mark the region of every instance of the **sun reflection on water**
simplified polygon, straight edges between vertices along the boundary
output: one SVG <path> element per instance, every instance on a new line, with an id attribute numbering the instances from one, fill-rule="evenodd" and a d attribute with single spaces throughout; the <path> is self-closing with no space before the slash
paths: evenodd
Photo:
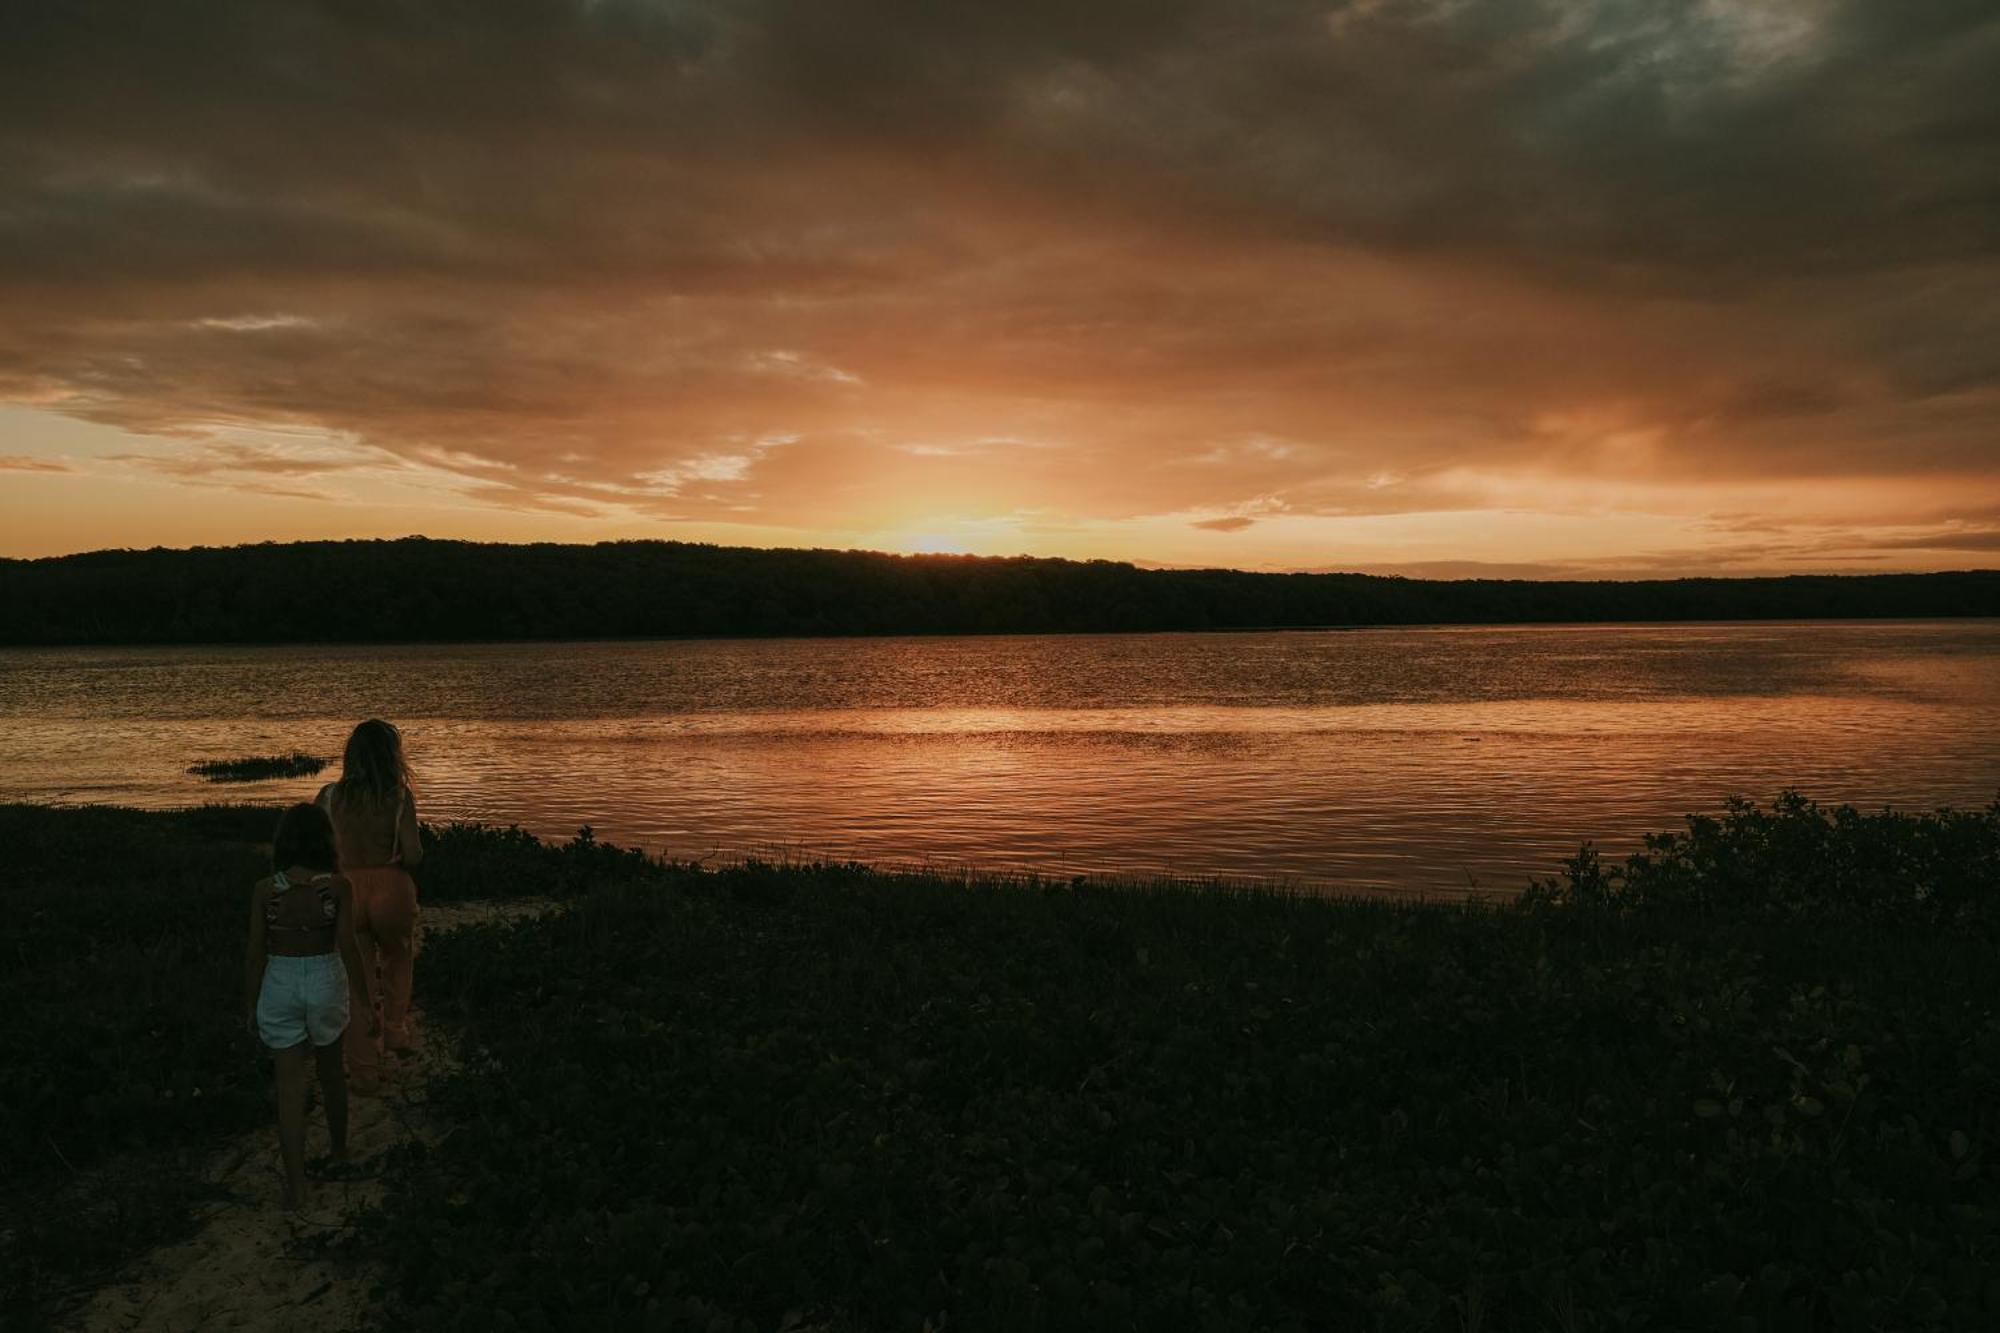
<path id="1" fill-rule="evenodd" d="M 1358 885 L 1516 888 L 1588 837 L 1615 850 L 1735 792 L 1766 800 L 1784 787 L 1868 805 L 1985 804 L 2000 786 L 2000 624 L 1960 622 L 1934 625 L 1684 626 L 1385 631 L 1360 634 L 1183 635 L 243 649 L 30 650 L 0 653 L 0 798 L 164 806 L 221 798 L 276 801 L 310 793 L 319 779 L 215 788 L 184 774 L 194 759 L 303 749 L 332 756 L 355 718 L 378 713 L 403 723 L 419 773 L 426 817 L 483 819 L 563 835 L 588 822 L 603 836 L 684 857 L 773 852 L 1049 870 L 1280 877 Z"/>

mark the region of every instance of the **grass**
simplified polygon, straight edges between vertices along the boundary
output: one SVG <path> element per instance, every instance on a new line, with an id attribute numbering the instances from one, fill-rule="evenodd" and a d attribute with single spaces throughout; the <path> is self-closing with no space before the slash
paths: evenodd
<path id="1" fill-rule="evenodd" d="M 325 768 L 327 760 L 300 752 L 295 752 L 289 755 L 241 758 L 198 762 L 186 770 L 211 782 L 245 782 L 313 775 Z"/>
<path id="2" fill-rule="evenodd" d="M 425 960 L 426 997 L 465 1032 L 477 1059 L 437 1095 L 461 1126 L 433 1156 L 406 1161 L 375 1231 L 412 1326 L 776 1328 L 788 1320 L 874 1328 L 1967 1328 L 2000 1319 L 2000 972 L 1992 966 L 2000 811 L 1907 818 L 1828 813 L 1791 801 L 1696 824 L 1616 869 L 1585 856 L 1514 909 L 1419 907 L 1237 894 L 967 885 L 830 868 L 753 868 L 594 891 L 566 918 L 458 935 Z"/>
<path id="3" fill-rule="evenodd" d="M 187 1230 L 196 1211 L 214 1200 L 199 1178 L 208 1154 L 248 1129 L 276 1123 L 267 1070 L 240 1027 L 244 914 L 249 886 L 269 870 L 269 839 L 279 812 L 270 806 L 214 805 L 176 812 L 0 805 L 0 915 L 9 924 L 0 946 L 0 1328 L 32 1327 L 117 1265 Z M 422 872 L 425 900 L 579 894 L 653 868 L 643 857 L 584 838 L 556 848 L 515 830 L 452 824 L 424 832 L 431 856 Z"/>
<path id="4" fill-rule="evenodd" d="M 1515 905 L 1495 909 L 873 874 L 857 867 L 670 867 L 584 837 L 555 847 L 514 831 L 455 826 L 431 831 L 424 897 L 566 896 L 575 907 L 557 919 L 464 929 L 436 940 L 417 969 L 422 1003 L 461 1032 L 469 1061 L 432 1092 L 457 1127 L 434 1151 L 405 1153 L 361 1239 L 387 1266 L 396 1322 L 414 1327 L 1319 1328 L 1972 1328 L 2000 1322 L 2000 899 L 2000 810 L 1875 817 L 1791 800 L 1698 821 L 1615 867 L 1585 853 Z M 0 1170 L 22 1204 L 66 1187 L 38 1137 L 100 1158 L 124 1143 L 159 1154 L 263 1121 L 254 1065 L 232 1049 L 240 904 L 270 812 L 163 815 L 0 809 L 4 845 L 31 848 L 28 875 L 6 879 L 10 920 L 32 908 L 21 954 L 40 980 L 0 977 L 0 1056 L 42 1090 L 0 1123 Z M 85 1272 L 53 1240 L 44 1208 L 0 1252 L 20 1312 Z M 138 975 L 142 1003 L 121 1002 L 103 979 Z M 122 1242 L 107 1231 L 83 1247 L 100 1266 Z M 204 1114 L 185 1118 L 180 1078 L 201 1089 Z"/>
<path id="5" fill-rule="evenodd" d="M 202 1196 L 195 1170 L 204 1151 L 266 1118 L 260 1073 L 240 1029 L 241 950 L 248 886 L 268 869 L 269 811 L 226 806 L 158 816 L 99 808 L 64 809 L 0 806 L 0 845 L 9 849 L 0 880 L 0 911 L 9 925 L 0 940 L 0 1226 L 0 1327 L 28 1323 L 53 1297 L 182 1226 Z"/>

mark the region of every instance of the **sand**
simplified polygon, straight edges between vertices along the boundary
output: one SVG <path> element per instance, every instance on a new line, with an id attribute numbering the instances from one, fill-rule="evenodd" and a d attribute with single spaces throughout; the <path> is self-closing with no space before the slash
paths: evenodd
<path id="1" fill-rule="evenodd" d="M 244 1137 L 214 1157 L 206 1174 L 223 1198 L 201 1214 L 195 1234 L 145 1255 L 79 1306 L 58 1326 L 96 1333 L 135 1330 L 182 1333 L 193 1330 L 282 1328 L 308 1333 L 354 1330 L 371 1324 L 379 1311 L 379 1273 L 329 1244 L 349 1232 L 351 1216 L 383 1195 L 378 1172 L 384 1153 L 412 1139 L 433 1142 L 447 1129 L 428 1110 L 424 1092 L 430 1078 L 455 1066 L 452 1034 L 413 1015 L 421 1050 L 399 1059 L 380 1097 L 350 1096 L 349 1158 L 370 1172 L 370 1178 L 347 1182 L 314 1181 L 302 1213 L 288 1216 L 280 1207 L 281 1177 L 275 1123 Z M 422 910 L 425 931 L 447 930 L 469 922 L 509 919 L 553 911 L 557 904 L 537 900 L 431 905 Z M 308 1118 L 307 1160 L 327 1151 L 326 1130 L 315 1092 Z"/>

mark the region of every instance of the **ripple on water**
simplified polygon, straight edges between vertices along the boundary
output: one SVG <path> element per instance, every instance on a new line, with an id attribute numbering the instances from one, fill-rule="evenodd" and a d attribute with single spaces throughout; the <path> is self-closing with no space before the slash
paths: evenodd
<path id="1" fill-rule="evenodd" d="M 1786 786 L 1865 805 L 1985 804 L 2000 788 L 2000 623 L 1932 623 L 1462 628 L 1339 633 L 333 647 L 0 651 L 0 799 L 172 805 L 219 798 L 273 800 L 309 795 L 320 778 L 214 788 L 184 774 L 193 759 L 304 750 L 333 756 L 355 718 L 390 715 L 409 735 L 427 817 L 483 819 L 563 835 L 588 822 L 605 837 L 683 856 L 771 851 L 1058 871 L 1262 875 L 1379 886 L 1516 888 L 1588 838 L 1614 851 L 1736 793 L 1765 800 Z"/>

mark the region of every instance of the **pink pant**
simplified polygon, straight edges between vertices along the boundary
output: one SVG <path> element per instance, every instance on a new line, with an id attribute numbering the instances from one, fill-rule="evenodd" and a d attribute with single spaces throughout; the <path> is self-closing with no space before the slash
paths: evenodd
<path id="1" fill-rule="evenodd" d="M 418 911 L 416 884 L 402 866 L 391 866 L 343 870 L 353 889 L 356 936 L 362 962 L 382 1018 L 380 1039 L 369 1038 L 364 1021 L 351 1021 L 344 1036 L 349 1078 L 364 1086 L 379 1079 L 383 1047 L 399 1049 L 409 1045 L 409 1013 Z"/>

